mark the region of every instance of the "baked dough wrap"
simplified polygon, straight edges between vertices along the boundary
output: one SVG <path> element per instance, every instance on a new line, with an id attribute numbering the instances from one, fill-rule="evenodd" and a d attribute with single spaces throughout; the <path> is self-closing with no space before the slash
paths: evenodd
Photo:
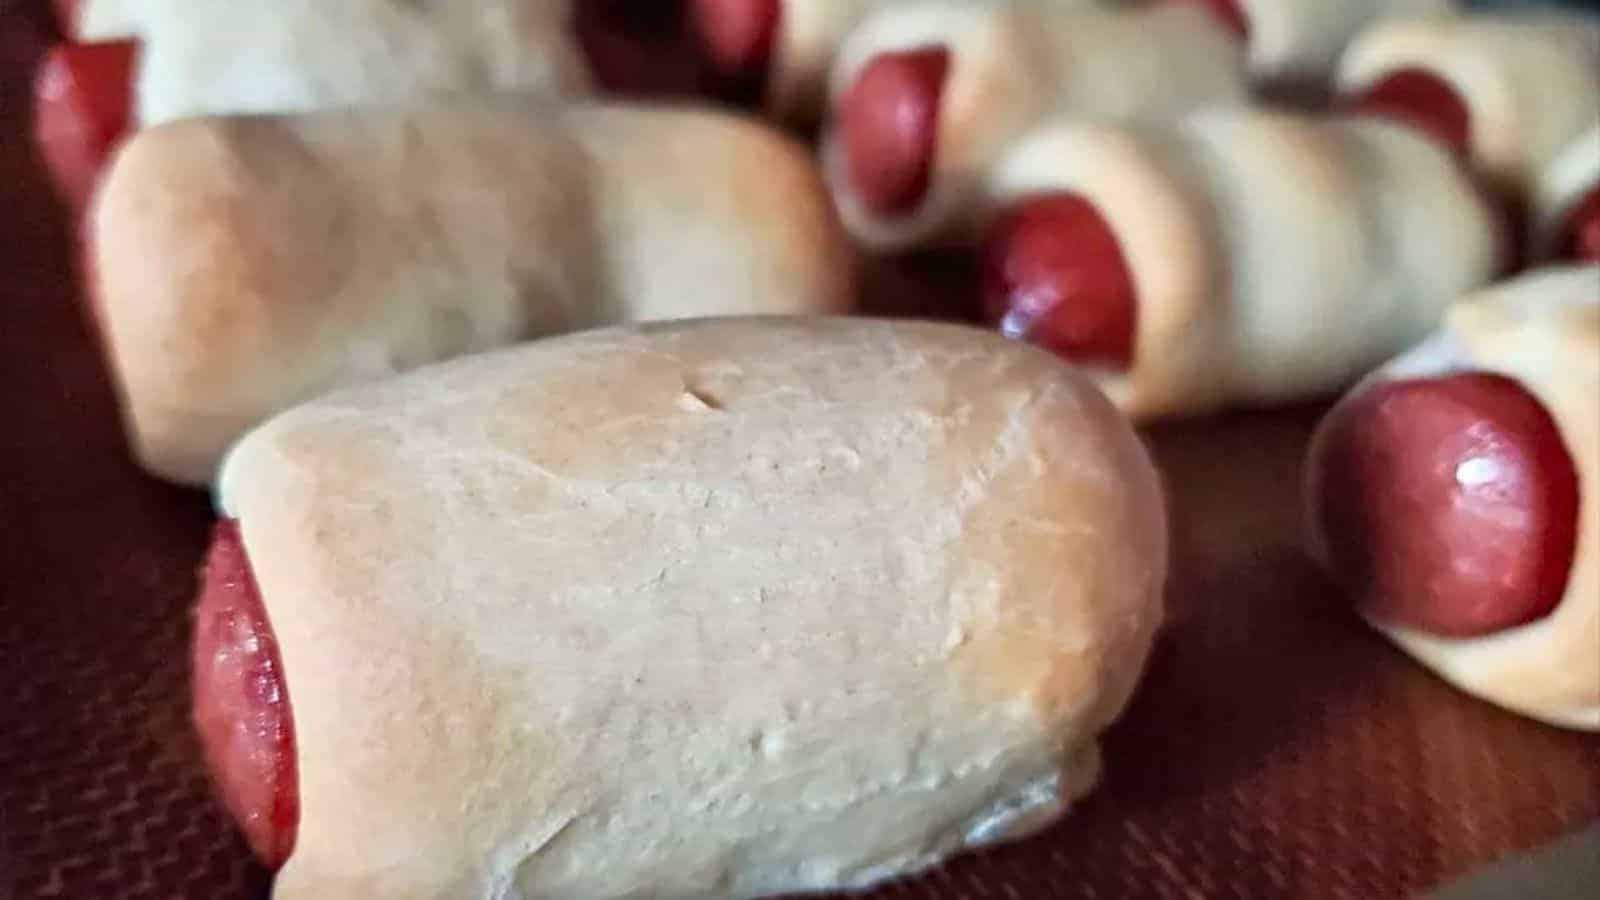
<path id="1" fill-rule="evenodd" d="M 279 416 L 239 443 L 220 477 L 219 504 L 238 524 L 275 632 L 295 716 L 302 816 L 296 850 L 278 878 L 275 900 L 348 896 L 485 900 L 492 897 L 740 897 L 865 885 L 926 866 L 959 849 L 1032 833 L 1093 785 L 1099 765 L 1095 737 L 1128 701 L 1160 620 L 1168 541 L 1157 476 L 1132 429 L 1079 373 L 1040 350 L 956 325 L 820 317 L 698 321 L 595 331 L 458 360 L 329 396 Z"/>

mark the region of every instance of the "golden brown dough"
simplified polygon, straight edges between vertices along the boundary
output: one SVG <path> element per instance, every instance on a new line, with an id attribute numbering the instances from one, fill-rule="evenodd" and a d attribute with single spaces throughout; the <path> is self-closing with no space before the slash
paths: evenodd
<path id="1" fill-rule="evenodd" d="M 739 313 L 822 313 L 844 311 L 852 298 L 853 262 L 812 162 L 801 147 L 759 126 L 714 113 L 607 106 L 505 104 L 185 121 L 141 133 L 116 157 L 93 212 L 92 245 L 98 312 L 136 454 L 156 474 L 186 483 L 208 482 L 227 443 L 267 415 L 333 387 L 392 374 L 433 361 L 542 335 L 609 323 Z"/>
<path id="2" fill-rule="evenodd" d="M 276 900 L 337 897 L 467 900 L 507 897 L 741 897 L 868 884 L 926 866 L 962 848 L 1022 836 L 1047 824 L 1097 779 L 1097 734 L 1120 712 L 1134 687 L 1160 617 L 1168 538 L 1156 475 L 1134 433 L 1086 379 L 1048 354 L 980 330 L 939 324 L 816 317 L 703 321 L 590 332 L 455 361 L 329 396 L 276 418 L 237 445 L 220 478 L 220 505 L 237 520 L 279 642 L 298 733 L 302 817 L 297 848 L 278 878 Z"/>

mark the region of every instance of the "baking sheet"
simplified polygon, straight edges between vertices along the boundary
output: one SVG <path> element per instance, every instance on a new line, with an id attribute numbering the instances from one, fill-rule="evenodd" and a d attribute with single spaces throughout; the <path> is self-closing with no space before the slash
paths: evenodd
<path id="1" fill-rule="evenodd" d="M 1524 721 L 1454 692 L 1364 629 L 1297 548 L 1297 464 L 1316 407 L 1159 429 L 1151 434 L 1172 495 L 1178 557 L 1169 599 L 1171 618 L 1133 707 L 1106 739 L 1106 781 L 1064 823 L 1033 840 L 978 855 L 871 896 L 889 898 L 1382 898 L 1407 896 L 1600 819 L 1600 739 Z M 0 897 L 234 900 L 263 897 L 268 882 L 209 795 L 187 718 L 187 611 L 211 510 L 205 495 L 159 484 L 128 462 L 106 378 L 74 301 L 69 227 L 46 191 L 26 140 L 27 80 L 43 44 L 43 4 L 0 1 L 0 435 Z"/>

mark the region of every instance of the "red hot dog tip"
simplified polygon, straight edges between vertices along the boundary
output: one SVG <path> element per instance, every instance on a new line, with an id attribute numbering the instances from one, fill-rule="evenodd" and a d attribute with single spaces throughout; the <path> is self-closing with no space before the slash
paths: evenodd
<path id="1" fill-rule="evenodd" d="M 1498 374 L 1468 373 L 1379 384 L 1343 402 L 1320 427 L 1309 458 L 1311 511 L 1326 541 L 1331 569 L 1358 597 L 1364 612 L 1375 620 L 1452 638 L 1482 637 L 1548 616 L 1561 600 L 1577 546 L 1578 480 L 1575 466 L 1548 411 L 1518 382 Z"/>
<path id="2" fill-rule="evenodd" d="M 1455 88 L 1435 73 L 1419 68 L 1404 68 L 1395 71 L 1345 101 L 1346 108 L 1355 114 L 1375 116 L 1408 125 L 1440 142 L 1460 159 L 1468 159 L 1471 153 L 1471 117 L 1467 105 Z"/>
<path id="3" fill-rule="evenodd" d="M 272 870 L 281 867 L 293 850 L 300 815 L 293 716 L 277 644 L 235 523 L 230 520 L 217 523 L 204 567 L 195 620 L 192 666 L 194 718 L 208 765 L 221 798 L 259 860 Z"/>
<path id="4" fill-rule="evenodd" d="M 35 79 L 35 138 L 48 173 L 65 199 L 77 210 L 83 210 L 113 150 L 130 125 L 134 68 L 139 47 L 134 40 L 76 45 L 58 45 L 47 54 Z"/>
<path id="5" fill-rule="evenodd" d="M 1560 231 L 1555 250 L 1555 259 L 1571 262 L 1600 263 L 1600 184 L 1596 184 L 1580 199 L 1567 214 Z"/>
<path id="6" fill-rule="evenodd" d="M 1248 41 L 1251 31 L 1249 19 L 1237 0 L 1172 0 L 1172 2 L 1186 2 L 1203 7 L 1221 24 L 1230 32 L 1243 41 Z"/>
<path id="7" fill-rule="evenodd" d="M 761 82 L 767 73 L 782 14 L 782 0 L 693 0 L 690 12 L 690 26 L 714 74 L 730 83 Z"/>
<path id="8" fill-rule="evenodd" d="M 937 145 L 939 110 L 951 56 L 947 48 L 929 47 L 881 54 L 865 66 L 840 102 L 837 114 L 849 184 L 868 209 L 879 215 L 890 216 L 909 213 L 921 202 L 929 186 Z"/>
<path id="9" fill-rule="evenodd" d="M 1095 364 L 1125 370 L 1133 364 L 1138 299 L 1122 249 L 1110 226 L 1092 204 L 1076 194 L 1062 193 L 1027 198 L 999 217 L 981 249 L 985 311 L 1007 336 L 1038 344 L 1073 362 Z"/>

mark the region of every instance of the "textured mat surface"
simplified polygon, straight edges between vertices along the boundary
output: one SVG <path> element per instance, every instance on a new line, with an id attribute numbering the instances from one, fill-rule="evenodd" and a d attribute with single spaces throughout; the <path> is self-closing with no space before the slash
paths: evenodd
<path id="1" fill-rule="evenodd" d="M 1509 853 L 1541 844 L 1600 817 L 1600 740 L 1525 722 L 1457 694 L 1431 678 L 1356 623 L 1295 548 L 1295 467 L 1314 411 L 1298 411 L 1167 430 L 1152 435 L 1174 491 L 1180 558 L 1171 598 L 1173 618 L 1133 707 L 1108 738 L 1106 782 L 1065 823 L 1034 840 L 974 857 L 876 895 L 897 898 L 1385 898 L 1411 895 Z M 242 900 L 264 896 L 268 883 L 208 795 L 187 720 L 187 608 L 210 513 L 206 497 L 147 480 L 127 460 L 105 376 L 74 304 L 68 228 L 42 186 L 25 137 L 27 82 L 45 31 L 36 7 L 0 0 L 0 405 L 0 897 L 117 900 Z"/>

